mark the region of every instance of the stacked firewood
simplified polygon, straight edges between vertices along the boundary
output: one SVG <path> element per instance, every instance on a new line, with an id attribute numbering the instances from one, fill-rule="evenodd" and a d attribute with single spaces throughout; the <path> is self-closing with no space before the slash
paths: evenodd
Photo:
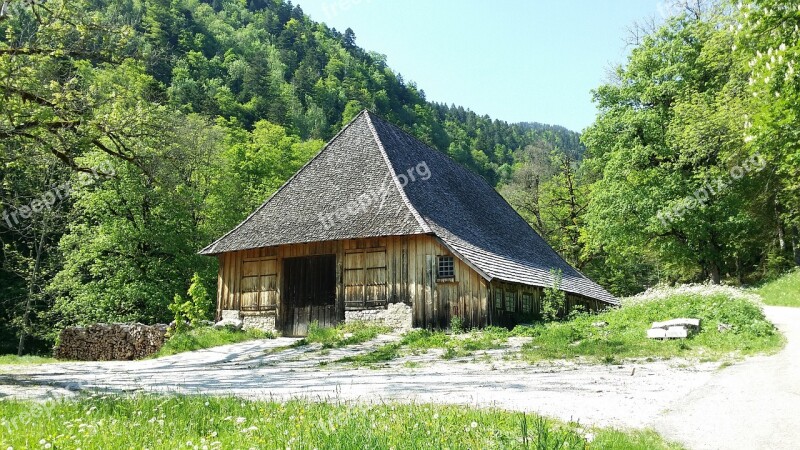
<path id="1" fill-rule="evenodd" d="M 133 324 L 97 324 L 86 327 L 65 328 L 61 333 L 59 343 L 54 352 L 55 357 L 61 359 L 91 361 L 124 360 L 130 360 L 142 358 L 157 352 L 163 345 L 166 339 L 167 325 L 161 325 L 148 326 L 138 323 Z"/>

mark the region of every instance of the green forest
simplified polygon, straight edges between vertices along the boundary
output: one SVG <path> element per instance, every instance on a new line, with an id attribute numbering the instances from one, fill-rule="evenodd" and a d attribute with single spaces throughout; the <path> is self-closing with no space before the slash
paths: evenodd
<path id="1" fill-rule="evenodd" d="M 359 48 L 354 30 L 339 31 L 311 20 L 300 7 L 280 0 L 3 0 L 0 19 L 0 353 L 46 353 L 63 327 L 98 322 L 169 322 L 172 298 L 185 294 L 196 273 L 209 292 L 216 292 L 216 259 L 196 255 L 199 250 L 240 222 L 324 146 L 325 142 L 362 109 L 370 109 L 482 176 L 569 262 L 616 295 L 631 295 L 659 283 L 698 282 L 756 284 L 800 264 L 800 81 L 795 71 L 800 49 L 800 0 L 701 3 L 657 24 L 634 26 L 628 59 L 591 93 L 600 111 L 594 123 L 580 134 L 555 125 L 503 122 L 461 107 L 427 101 L 424 90 L 387 66 L 386 56 Z"/>

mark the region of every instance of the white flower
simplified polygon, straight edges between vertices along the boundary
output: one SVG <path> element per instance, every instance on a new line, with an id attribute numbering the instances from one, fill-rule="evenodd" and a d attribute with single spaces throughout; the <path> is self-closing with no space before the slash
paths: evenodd
<path id="1" fill-rule="evenodd" d="M 437 413 L 436 412 L 433 416 L 434 421 L 435 420 L 439 418 L 439 414 Z"/>
<path id="2" fill-rule="evenodd" d="M 478 425 L 477 422 L 473 421 L 471 424 L 471 428 L 477 428 Z"/>
<path id="3" fill-rule="evenodd" d="M 787 44 L 783 43 L 779 46 L 779 48 L 781 51 L 785 51 L 786 49 L 786 45 Z"/>
<path id="4" fill-rule="evenodd" d="M 242 424 L 245 423 L 247 419 L 242 417 L 240 417 L 236 419 L 236 423 L 238 424 Z"/>
<path id="5" fill-rule="evenodd" d="M 46 443 L 44 446 L 45 449 L 50 449 L 52 446 L 52 444 L 50 443 Z"/>

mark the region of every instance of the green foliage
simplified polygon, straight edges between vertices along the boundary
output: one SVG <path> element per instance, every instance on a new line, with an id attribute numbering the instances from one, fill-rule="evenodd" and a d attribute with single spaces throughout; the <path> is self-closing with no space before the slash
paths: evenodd
<path id="1" fill-rule="evenodd" d="M 303 447 L 352 449 L 362 448 L 433 449 L 503 448 L 508 449 L 581 449 L 656 450 L 681 448 L 663 440 L 651 431 L 622 431 L 606 428 L 590 428 L 543 418 L 535 414 L 525 414 L 495 409 L 419 404 L 384 403 L 373 405 L 300 401 L 280 402 L 248 401 L 230 397 L 188 396 L 182 397 L 146 396 L 116 397 L 102 396 L 42 404 L 20 401 L 3 401 L 0 406 L 0 446 L 25 449 L 32 442 L 55 448 L 74 448 L 76 435 L 84 448 L 171 448 L 217 442 L 224 448 L 295 448 L 301 439 Z M 33 410 L 37 419 L 23 422 L 13 419 L 30 417 Z M 591 443 L 583 436 L 590 431 L 594 438 Z M 91 431 L 78 433 L 79 424 Z M 164 435 L 165 427 L 172 431 Z"/>
<path id="2" fill-rule="evenodd" d="M 345 357 L 338 360 L 339 363 L 346 363 L 361 367 L 362 366 L 373 367 L 377 364 L 385 363 L 399 357 L 400 355 L 401 343 L 391 343 L 383 345 L 368 353 Z"/>
<path id="3" fill-rule="evenodd" d="M 380 334 L 392 331 L 389 327 L 358 321 L 343 323 L 335 327 L 322 327 L 315 320 L 310 324 L 307 336 L 295 344 L 296 346 L 318 343 L 322 344 L 323 348 L 338 348 L 362 343 L 376 338 Z"/>
<path id="4" fill-rule="evenodd" d="M 782 306 L 800 307 L 800 270 L 795 270 L 783 276 L 765 283 L 755 290 L 763 299 L 767 305 Z"/>
<path id="5" fill-rule="evenodd" d="M 363 108 L 371 109 L 457 159 L 493 183 L 507 177 L 516 151 L 535 142 L 551 142 L 579 153 L 583 151 L 576 132 L 539 124 L 510 124 L 458 107 L 428 102 L 420 90 L 387 67 L 385 57 L 357 47 L 354 32 L 344 34 L 308 19 L 299 7 L 279 1 L 239 2 L 88 2 L 68 0 L 56 8 L 38 4 L 26 7 L 15 1 L 0 23 L 0 72 L 6 74 L 0 84 L 4 114 L 0 117 L 1 213 L 22 205 L 16 199 L 30 198 L 104 164 L 113 168 L 113 174 L 76 187 L 70 197 L 32 222 L 33 229 L 10 228 L 0 220 L 4 246 L 0 256 L 0 296 L 14 300 L 0 310 L 0 336 L 30 341 L 27 351 L 48 347 L 62 327 L 100 322 L 163 322 L 170 319 L 169 304 L 187 289 L 187 280 L 196 272 L 208 288 L 215 282 L 216 262 L 196 252 L 240 222 L 306 163 L 341 126 Z"/>
<path id="6" fill-rule="evenodd" d="M 161 349 L 154 357 L 162 357 L 187 352 L 233 344 L 260 339 L 272 339 L 276 338 L 275 334 L 271 332 L 266 332 L 255 329 L 250 329 L 245 331 L 233 330 L 225 328 L 200 327 L 193 329 L 173 333 Z"/>
<path id="7" fill-rule="evenodd" d="M 212 306 L 212 301 L 199 276 L 196 272 L 188 291 L 189 300 L 185 301 L 177 293 L 168 308 L 174 315 L 174 333 L 178 334 L 186 332 L 189 329 L 199 327 L 202 323 L 208 319 Z"/>
<path id="8" fill-rule="evenodd" d="M 47 357 L 34 356 L 26 355 L 28 356 L 6 355 L 2 355 L 0 358 L 0 365 L 23 365 L 46 364 L 55 363 L 59 361 L 55 359 Z"/>
<path id="9" fill-rule="evenodd" d="M 450 331 L 455 334 L 460 334 L 465 331 L 464 326 L 463 319 L 459 316 L 453 316 L 450 321 Z"/>
<path id="10" fill-rule="evenodd" d="M 336 362 L 351 363 L 362 366 L 386 362 L 409 353 L 416 354 L 427 352 L 434 349 L 443 350 L 442 359 L 451 359 L 471 356 L 477 351 L 482 351 L 500 348 L 505 345 L 510 334 L 507 329 L 499 327 L 488 327 L 482 330 L 473 330 L 467 334 L 449 335 L 441 331 L 431 331 L 423 329 L 417 329 L 406 332 L 399 342 L 384 345 L 376 350 L 363 355 L 344 358 Z"/>
<path id="11" fill-rule="evenodd" d="M 542 319 L 546 321 L 554 321 L 565 316 L 566 298 L 566 293 L 561 289 L 562 275 L 560 270 L 551 270 L 551 275 L 553 278 L 553 282 L 552 286 L 546 287 L 543 291 L 541 311 Z"/>
<path id="12" fill-rule="evenodd" d="M 588 357 L 598 361 L 615 362 L 620 358 L 639 357 L 698 357 L 706 359 L 719 359 L 733 354 L 744 355 L 776 350 L 782 346 L 783 338 L 765 318 L 759 306 L 747 300 L 730 298 L 723 295 L 702 296 L 698 295 L 675 295 L 662 300 L 651 300 L 628 305 L 595 315 L 582 315 L 565 322 L 554 322 L 535 326 L 527 330 L 515 329 L 513 334 L 533 336 L 533 341 L 524 347 L 523 356 L 530 361 L 580 357 Z M 645 334 L 651 323 L 681 317 L 701 318 L 701 331 L 687 339 L 663 341 L 648 339 Z M 717 325 L 721 323 L 730 325 L 734 328 L 729 332 L 718 332 Z M 608 322 L 606 327 L 593 327 L 593 322 Z"/>

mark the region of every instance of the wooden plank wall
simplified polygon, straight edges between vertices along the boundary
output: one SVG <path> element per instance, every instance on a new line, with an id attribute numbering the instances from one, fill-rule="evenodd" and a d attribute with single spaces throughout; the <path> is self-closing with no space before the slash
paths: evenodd
<path id="1" fill-rule="evenodd" d="M 497 281 L 491 281 L 491 286 L 489 303 L 490 307 L 489 320 L 490 325 L 507 327 L 511 328 L 519 324 L 531 323 L 541 319 L 542 298 L 544 289 L 540 287 Z M 573 311 L 577 306 L 581 306 L 585 311 L 594 312 L 601 310 L 607 306 L 602 302 L 573 294 L 567 293 L 566 298 L 566 313 Z M 526 294 L 532 296 L 533 304 L 530 312 L 524 312 L 523 307 L 523 298 Z M 515 303 L 511 308 L 508 307 L 507 300 L 509 292 L 514 295 Z"/>
<path id="2" fill-rule="evenodd" d="M 242 309 L 242 268 L 245 261 L 274 258 L 278 269 L 276 285 L 280 299 L 283 283 L 282 270 L 284 258 L 328 254 L 337 254 L 337 316 L 344 318 L 346 291 L 344 262 L 347 254 L 363 250 L 368 253 L 373 250 L 385 249 L 385 295 L 389 303 L 403 302 L 412 306 L 414 327 L 437 328 L 446 328 L 454 315 L 462 316 L 465 327 L 482 327 L 489 324 L 487 299 L 489 295 L 488 283 L 476 272 L 455 256 L 455 277 L 451 280 L 440 282 L 436 280 L 437 256 L 453 256 L 434 236 L 416 235 L 325 242 L 279 246 L 219 254 L 220 266 L 218 280 L 218 317 L 223 309 Z M 372 270 L 370 277 L 373 282 L 384 282 L 383 276 Z M 372 257 L 373 266 L 381 266 L 384 262 L 382 258 Z M 369 292 L 384 292 L 382 288 L 374 287 Z M 280 300 L 276 317 L 281 317 Z"/>

